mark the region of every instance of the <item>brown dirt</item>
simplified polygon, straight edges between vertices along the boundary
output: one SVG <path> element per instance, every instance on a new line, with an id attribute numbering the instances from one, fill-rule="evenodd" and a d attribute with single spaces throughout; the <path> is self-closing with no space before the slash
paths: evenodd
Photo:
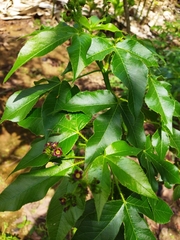
<path id="1" fill-rule="evenodd" d="M 68 62 L 67 53 L 65 50 L 68 46 L 68 42 L 57 48 L 52 52 L 42 57 L 34 59 L 20 68 L 10 79 L 6 84 L 3 84 L 3 79 L 12 66 L 22 45 L 23 47 L 24 40 L 23 36 L 30 33 L 39 27 L 34 19 L 27 19 L 29 20 L 0 21 L 0 94 L 0 117 L 2 114 L 5 103 L 8 97 L 16 90 L 28 87 L 33 85 L 33 82 L 39 80 L 44 77 L 49 78 L 53 76 L 59 76 L 61 79 L 61 74 Z M 54 192 L 50 190 L 44 200 L 34 203 L 25 205 L 22 209 L 16 212 L 10 212 L 0 213 L 0 231 L 3 231 L 4 227 L 4 222 L 8 224 L 6 232 L 19 235 L 21 239 L 47 239 L 45 228 L 44 218 L 49 201 L 53 193 Z M 34 137 L 30 132 L 19 127 L 15 123 L 5 122 L 0 127 L 0 192 L 12 181 L 15 176 L 14 175 L 7 179 L 7 177 L 17 164 L 30 148 L 30 143 Z M 161 196 L 170 204 L 174 212 L 174 215 L 171 222 L 165 225 L 160 225 L 148 220 L 152 230 L 158 236 L 160 240 L 173 239 L 180 240 L 180 203 L 172 201 L 172 192 L 163 189 Z M 104 88 L 102 81 L 101 75 L 97 74 L 93 74 L 89 77 L 85 77 L 78 82 L 80 87 L 84 89 L 91 89 Z M 54 22 L 46 21 L 46 19 L 42 19 L 43 23 L 54 24 Z M 94 65 L 90 68 L 95 69 Z"/>

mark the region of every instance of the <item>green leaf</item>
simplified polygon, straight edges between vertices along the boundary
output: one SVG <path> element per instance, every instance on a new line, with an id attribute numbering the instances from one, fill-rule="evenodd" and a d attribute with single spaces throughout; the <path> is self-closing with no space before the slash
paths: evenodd
<path id="1" fill-rule="evenodd" d="M 72 95 L 70 84 L 65 81 L 64 81 L 60 84 L 49 93 L 46 98 L 43 105 L 42 110 L 43 124 L 44 134 L 46 138 L 52 133 L 54 126 L 56 126 L 58 123 L 61 116 L 59 116 L 59 111 L 57 112 L 56 110 L 65 105 L 68 100 L 71 99 Z"/>
<path id="2" fill-rule="evenodd" d="M 160 174 L 162 179 L 166 182 L 167 182 L 171 184 L 176 184 L 180 183 L 180 175 L 179 170 L 176 166 L 171 163 L 170 162 L 159 159 L 160 158 L 156 155 L 152 153 L 148 152 L 145 153 L 146 156 L 152 163 L 156 169 Z"/>
<path id="3" fill-rule="evenodd" d="M 118 201 L 111 201 L 106 203 L 102 212 L 101 218 L 98 222 L 97 217 L 94 206 L 93 201 L 89 201 L 86 203 L 87 211 L 85 209 L 85 212 L 82 217 L 80 224 L 72 240 L 85 240 L 83 239 L 90 240 L 98 240 L 102 239 L 111 240 L 115 239 L 115 238 L 119 231 L 119 229 L 122 223 L 124 206 L 120 200 L 116 200 Z"/>
<path id="4" fill-rule="evenodd" d="M 28 114 L 41 96 L 43 94 L 50 90 L 54 87 L 57 86 L 58 83 L 54 82 L 50 82 L 49 84 L 44 84 L 35 86 L 29 89 L 27 89 L 20 91 L 15 92 L 14 94 L 10 96 L 6 103 L 6 107 L 0 123 L 1 123 L 6 120 L 9 120 L 13 122 L 18 122 L 24 119 Z"/>
<path id="5" fill-rule="evenodd" d="M 129 39 L 127 39 L 121 42 L 117 43 L 116 47 L 122 49 L 126 50 L 126 51 L 135 56 L 139 59 L 143 61 L 148 67 L 153 66 L 158 66 L 157 61 L 154 56 L 154 55 L 149 49 L 144 46 L 139 42 L 135 39 L 131 38 Z"/>
<path id="6" fill-rule="evenodd" d="M 115 25 L 111 23 L 106 23 L 108 24 L 101 24 L 95 25 L 91 27 L 91 30 L 101 30 L 113 32 L 120 32 L 120 31 Z"/>
<path id="7" fill-rule="evenodd" d="M 174 128 L 173 129 L 173 134 L 170 134 L 170 145 L 176 149 L 177 151 L 177 156 L 180 157 L 180 131 Z"/>
<path id="8" fill-rule="evenodd" d="M 110 40 L 106 39 L 107 38 L 97 37 L 93 37 L 91 43 L 89 50 L 88 50 L 86 58 L 87 58 L 87 63 L 89 64 L 95 61 L 102 61 L 105 57 L 107 55 L 111 53 L 114 49 L 113 50 L 113 45 Z"/>
<path id="9" fill-rule="evenodd" d="M 54 49 L 59 45 L 60 45 L 70 38 L 76 33 L 76 29 L 69 26 L 64 23 L 59 23 L 57 26 L 51 29 L 46 30 L 46 29 L 41 31 L 27 41 L 26 43 L 21 49 L 15 62 L 13 66 L 7 75 L 4 80 L 5 83 L 11 75 L 20 67 L 27 62 L 33 58 L 36 57 L 42 56 L 48 53 Z"/>
<path id="10" fill-rule="evenodd" d="M 103 114 L 99 115 L 95 121 L 94 122 L 94 133 L 87 143 L 86 147 L 85 158 L 85 164 L 87 165 L 91 163 L 97 156 L 102 155 L 106 147 L 113 142 L 118 141 L 121 137 L 121 122 L 119 106 L 117 105 L 116 107 L 112 108 Z"/>
<path id="11" fill-rule="evenodd" d="M 58 141 L 63 151 L 63 154 L 67 154 L 72 148 L 77 140 L 79 136 L 79 131 L 84 128 L 91 119 L 91 117 L 82 113 L 64 113 L 64 112 L 52 116 L 53 119 L 54 117 L 57 121 L 57 123 L 53 126 L 52 127 L 52 133 L 54 134 L 58 134 Z M 48 119 L 51 120 L 51 119 L 52 118 Z"/>
<path id="12" fill-rule="evenodd" d="M 159 185 L 157 181 L 157 171 L 155 171 L 155 169 L 151 161 L 150 162 L 143 151 L 140 155 L 139 159 L 141 164 L 142 168 L 146 170 L 146 175 L 148 179 L 150 184 L 151 184 L 152 188 L 155 191 L 153 192 L 157 192 L 159 187 Z"/>
<path id="13" fill-rule="evenodd" d="M 80 35 L 74 35 L 72 39 L 72 42 L 70 47 L 68 47 L 68 51 L 71 62 L 71 67 L 72 65 L 74 79 L 76 79 L 84 68 L 85 67 L 87 66 L 86 54 L 90 46 L 91 42 L 91 38 L 88 34 L 84 33 Z"/>
<path id="14" fill-rule="evenodd" d="M 153 134 L 152 139 L 152 144 L 158 155 L 161 160 L 165 159 L 167 152 L 169 148 L 170 141 L 169 140 L 169 136 L 168 138 L 167 133 L 162 130 L 161 130 L 160 135 L 158 130 Z"/>
<path id="15" fill-rule="evenodd" d="M 144 219 L 140 217 L 136 209 L 132 207 L 133 206 L 127 204 L 125 208 L 124 209 L 124 219 L 123 219 L 125 230 L 125 239 L 130 240 L 136 240 L 134 239 L 141 240 L 153 240 L 157 239 L 155 237 L 149 229 Z"/>
<path id="16" fill-rule="evenodd" d="M 175 201 L 179 199 L 180 197 L 180 185 L 176 185 L 178 186 L 175 186 L 173 193 L 173 200 Z"/>
<path id="17" fill-rule="evenodd" d="M 105 109 L 108 108 L 115 106 L 117 103 L 117 101 L 114 95 L 108 90 L 97 90 L 92 92 L 88 91 L 80 92 L 78 93 L 68 101 L 66 105 L 59 109 L 60 110 L 64 110 L 72 112 L 83 112 L 88 115 L 93 115 L 93 114 Z"/>
<path id="18" fill-rule="evenodd" d="M 138 209 L 139 212 L 145 215 L 154 221 L 159 223 L 164 224 L 170 221 L 170 219 L 173 213 L 170 207 L 161 199 L 160 198 L 156 199 L 148 198 L 143 196 L 139 196 L 136 194 L 132 194 L 127 200 L 128 204 L 137 209 Z"/>
<path id="19" fill-rule="evenodd" d="M 150 80 L 149 78 L 149 88 L 145 98 L 145 101 L 149 108 L 158 113 L 159 113 L 164 124 L 170 131 L 172 134 L 172 119 L 174 111 L 174 100 L 170 98 L 169 94 L 165 87 L 164 87 L 162 83 L 156 80 L 151 78 Z"/>
<path id="20" fill-rule="evenodd" d="M 137 154 L 142 150 L 131 146 L 127 144 L 127 142 L 120 140 L 122 141 L 118 141 L 114 142 L 105 149 L 105 153 L 103 154 L 110 156 L 137 156 Z"/>
<path id="21" fill-rule="evenodd" d="M 123 83 L 128 89 L 128 105 L 134 116 L 136 118 L 139 116 L 142 105 L 147 83 L 147 80 L 148 70 L 146 66 L 142 61 L 125 49 L 119 49 L 117 48 L 114 55 L 112 59 L 111 66 L 113 74 L 120 79 Z"/>
<path id="22" fill-rule="evenodd" d="M 64 211 L 65 206 L 61 206 L 59 199 L 69 193 L 73 193 L 77 187 L 78 184 L 71 183 L 68 178 L 65 177 L 61 182 L 56 190 L 56 191 L 50 203 L 47 215 L 47 225 L 49 236 L 49 240 L 63 240 L 67 237 L 66 236 L 71 229 L 75 224 L 78 219 L 82 214 L 84 210 L 85 199 L 76 195 L 76 206 L 74 207 L 70 207 L 68 211 Z"/>
<path id="23" fill-rule="evenodd" d="M 31 148 L 27 153 L 21 160 L 14 170 L 12 171 L 14 172 L 19 171 L 17 170 L 24 169 L 30 167 L 39 167 L 45 165 L 49 160 L 48 156 L 45 154 L 43 154 L 43 151 L 46 143 L 45 139 L 37 139 L 32 143 Z"/>
<path id="24" fill-rule="evenodd" d="M 41 108 L 34 108 L 36 109 L 32 109 L 32 111 L 28 114 L 26 118 L 19 122 L 18 121 L 18 125 L 24 128 L 28 129 L 33 133 L 37 135 L 43 135 L 44 133 L 43 123 L 41 113 Z"/>
<path id="25" fill-rule="evenodd" d="M 107 201 L 110 194 L 111 188 L 111 178 L 109 169 L 107 164 L 103 157 L 104 156 L 99 156 L 93 161 L 87 173 L 87 179 L 90 185 L 92 193 L 94 198 L 97 215 L 98 220 L 100 220 L 101 214 L 104 206 Z M 93 183 L 95 184 L 91 187 L 93 180 L 97 180 L 100 182 L 98 183 Z"/>
<path id="26" fill-rule="evenodd" d="M 21 174 L 21 175 L 17 177 L 17 179 L 8 186 L 0 195 L 0 211 L 14 211 L 19 209 L 25 204 L 31 202 L 37 201 L 43 198 L 46 194 L 49 188 L 53 185 L 58 181 L 60 180 L 60 177 L 65 176 L 69 173 L 70 173 L 72 166 L 73 162 L 69 160 L 68 161 L 64 161 L 60 166 L 55 166 L 43 169 L 35 170 L 28 173 Z"/>
<path id="27" fill-rule="evenodd" d="M 144 117 L 142 113 L 140 113 L 140 114 L 136 120 L 130 111 L 128 106 L 125 102 L 120 105 L 121 109 L 122 116 L 125 124 L 127 128 L 127 140 L 133 145 L 138 148 L 144 149 L 145 147 L 146 138 L 144 130 Z"/>
<path id="28" fill-rule="evenodd" d="M 106 156 L 107 161 L 111 168 L 113 173 L 117 178 L 122 185 L 135 192 L 144 196 L 146 196 L 152 198 L 157 198 L 148 181 L 148 180 L 141 167 L 134 161 L 124 157 L 119 158 L 119 157 L 110 156 Z"/>

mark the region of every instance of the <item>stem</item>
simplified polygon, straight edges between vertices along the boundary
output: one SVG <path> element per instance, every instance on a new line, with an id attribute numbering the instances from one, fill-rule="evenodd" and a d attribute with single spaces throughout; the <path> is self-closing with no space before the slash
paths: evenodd
<path id="1" fill-rule="evenodd" d="M 123 194 L 122 193 L 120 188 L 116 177 L 114 177 L 117 188 L 121 197 L 124 204 L 126 203 L 126 201 Z"/>
<path id="2" fill-rule="evenodd" d="M 127 0 L 123 0 L 124 11 L 125 15 L 126 27 L 127 33 L 130 34 L 130 23 L 129 14 L 128 1 Z"/>
<path id="3" fill-rule="evenodd" d="M 89 75 L 93 73 L 101 71 L 98 69 L 96 70 L 94 70 L 90 72 L 80 75 L 78 78 L 85 77 L 83 76 Z"/>
<path id="4" fill-rule="evenodd" d="M 106 87 L 108 90 L 112 91 L 109 79 L 109 74 L 108 76 L 109 72 L 106 68 L 105 70 L 105 66 L 104 68 L 102 61 L 96 61 L 96 62 L 100 69 L 103 76 Z"/>
<path id="5" fill-rule="evenodd" d="M 83 139 L 86 141 L 84 142 L 88 142 L 88 139 L 80 132 L 78 132 L 79 136 Z"/>

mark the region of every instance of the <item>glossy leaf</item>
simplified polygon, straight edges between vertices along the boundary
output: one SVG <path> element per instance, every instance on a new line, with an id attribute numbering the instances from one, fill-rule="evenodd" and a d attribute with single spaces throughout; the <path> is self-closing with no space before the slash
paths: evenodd
<path id="1" fill-rule="evenodd" d="M 175 201 L 179 199 L 180 197 L 180 185 L 176 185 L 178 186 L 175 186 L 173 193 L 173 200 Z"/>
<path id="2" fill-rule="evenodd" d="M 87 173 L 87 181 L 89 182 L 94 199 L 97 215 L 98 220 L 100 220 L 101 214 L 104 206 L 107 201 L 110 194 L 111 188 L 111 177 L 109 169 L 107 164 L 103 156 L 99 156 L 93 161 Z M 94 183 L 93 187 L 91 184 L 95 180 L 99 181 L 99 183 Z"/>
<path id="3" fill-rule="evenodd" d="M 136 118 L 139 116 L 142 105 L 147 83 L 147 78 L 148 70 L 146 66 L 142 61 L 125 49 L 119 49 L 117 48 L 113 57 L 112 60 L 111 66 L 113 74 L 120 79 L 123 83 L 128 89 L 129 92 L 128 97 L 128 105 L 134 116 Z"/>
<path id="4" fill-rule="evenodd" d="M 153 66 L 158 66 L 157 61 L 154 56 L 153 52 L 152 52 L 147 48 L 144 46 L 134 38 L 129 38 L 121 42 L 117 43 L 116 47 L 122 49 L 123 49 L 135 56 L 146 64 L 148 67 Z"/>
<path id="5" fill-rule="evenodd" d="M 140 217 L 136 209 L 134 208 L 130 205 L 126 205 L 126 206 L 124 209 L 124 218 L 123 220 L 125 228 L 125 239 L 130 240 L 135 240 L 133 239 L 142 240 L 153 240 L 157 239 L 155 237 L 149 229 L 144 219 Z"/>
<path id="6" fill-rule="evenodd" d="M 43 169 L 35 170 L 28 173 L 21 174 L 21 175 L 17 177 L 17 179 L 6 188 L 0 195 L 0 211 L 14 211 L 19 209 L 25 204 L 31 202 L 37 201 L 43 198 L 46 194 L 49 188 L 57 182 L 59 181 L 60 177 L 65 176 L 69 173 L 70 173 L 72 166 L 73 162 L 69 160 L 68 161 L 64 161 L 60 166 L 55 166 Z"/>
<path id="7" fill-rule="evenodd" d="M 28 129 L 33 133 L 37 135 L 42 135 L 44 134 L 44 130 L 42 118 L 41 113 L 41 108 L 34 108 L 36 109 L 32 109 L 32 111 L 28 114 L 26 118 L 19 122 L 18 125 L 24 128 Z"/>
<path id="8" fill-rule="evenodd" d="M 57 120 L 57 123 L 52 126 L 52 133 L 54 134 L 58 134 L 58 141 L 62 149 L 64 154 L 67 154 L 72 148 L 77 140 L 79 136 L 79 131 L 84 128 L 91 119 L 91 117 L 82 113 L 58 113 L 60 114 L 53 115 L 52 118 Z"/>
<path id="9" fill-rule="evenodd" d="M 145 98 L 146 103 L 150 109 L 160 114 L 161 118 L 161 119 L 166 127 L 172 132 L 172 119 L 174 111 L 174 102 L 170 97 L 168 92 L 161 82 L 160 82 L 153 78 L 149 79 L 149 88 Z"/>
<path id="10" fill-rule="evenodd" d="M 154 221 L 159 223 L 164 224 L 170 221 L 170 219 L 173 213 L 171 209 L 168 205 L 167 203 L 166 203 L 161 199 L 160 198 L 156 199 L 148 198 L 143 196 L 139 196 L 135 194 L 133 194 L 129 197 L 128 197 L 127 201 L 129 205 L 137 209 L 138 209 L 139 212 L 145 215 Z"/>
<path id="11" fill-rule="evenodd" d="M 85 199 L 76 195 L 76 206 L 71 206 L 68 211 L 64 211 L 65 206 L 61 205 L 60 201 L 59 199 L 69 193 L 73 193 L 75 190 L 78 184 L 77 183 L 75 187 L 74 185 L 76 184 L 70 182 L 68 178 L 63 178 L 63 179 L 56 190 L 54 195 L 50 203 L 47 215 L 47 225 L 49 236 L 49 240 L 63 240 L 67 237 L 66 236 L 71 229 L 75 224 L 78 219 L 82 214 L 84 210 Z"/>
<path id="12" fill-rule="evenodd" d="M 38 33 L 29 39 L 26 43 L 21 49 L 15 62 L 13 66 L 3 81 L 7 81 L 10 76 L 20 67 L 27 62 L 33 58 L 36 57 L 42 56 L 48 53 L 63 43 L 70 38 L 76 33 L 76 29 L 69 26 L 64 23 L 59 23 L 56 27 L 46 30 L 46 29 Z"/>
<path id="13" fill-rule="evenodd" d="M 166 182 L 170 183 L 171 184 L 175 184 L 180 183 L 180 175 L 179 171 L 177 167 L 171 163 L 170 162 L 159 159 L 160 158 L 156 155 L 152 153 L 146 152 L 146 156 L 152 163 L 156 169 L 160 174 L 162 179 Z"/>
<path id="14" fill-rule="evenodd" d="M 173 130 L 173 134 L 170 135 L 170 145 L 176 149 L 177 151 L 177 156 L 180 157 L 180 131 L 174 128 Z"/>
<path id="15" fill-rule="evenodd" d="M 152 139 L 152 144 L 154 147 L 157 153 L 161 160 L 165 159 L 169 146 L 170 143 L 169 138 L 167 134 L 167 133 L 162 130 L 161 131 L 159 135 L 159 131 L 157 131 L 153 134 Z"/>
<path id="16" fill-rule="evenodd" d="M 137 119 L 135 119 L 128 106 L 127 103 L 124 103 L 120 105 L 121 109 L 122 117 L 125 124 L 127 128 L 127 139 L 129 142 L 131 144 L 138 148 L 143 149 L 145 148 L 146 136 L 145 137 L 144 126 L 144 117 L 142 113 L 141 112 Z"/>
<path id="17" fill-rule="evenodd" d="M 21 160 L 14 170 L 13 171 L 13 172 L 17 171 L 21 169 L 25 169 L 29 167 L 39 167 L 45 165 L 49 160 L 48 156 L 45 154 L 43 154 L 43 151 L 46 143 L 45 139 L 38 139 L 40 140 L 36 140 L 32 143 L 31 148 L 27 153 Z"/>
<path id="18" fill-rule="evenodd" d="M 88 207 L 88 211 L 85 210 L 85 213 L 80 220 L 80 223 L 76 232 L 72 240 L 85 240 L 83 239 L 90 240 L 96 240 L 103 239 L 110 240 L 114 239 L 119 231 L 119 229 L 122 223 L 124 206 L 120 200 L 116 200 L 118 201 L 111 201 L 106 203 L 103 210 L 100 221 L 97 220 L 97 216 L 95 210 L 94 211 L 95 208 L 92 201 L 88 201 L 86 205 L 90 205 L 92 206 L 85 206 Z"/>
<path id="19" fill-rule="evenodd" d="M 117 104 L 115 96 L 108 90 L 98 90 L 93 92 L 87 91 L 77 93 L 74 97 L 71 98 L 63 108 L 63 109 L 60 108 L 60 110 L 65 110 L 72 112 L 79 112 L 79 111 L 83 112 L 88 115 L 96 113 L 104 109 L 115 106 Z"/>
<path id="20" fill-rule="evenodd" d="M 74 35 L 72 39 L 72 43 L 71 44 L 69 48 L 68 46 L 68 51 L 70 59 L 73 72 L 74 78 L 75 79 L 76 79 L 84 68 L 85 67 L 87 66 L 86 54 L 90 46 L 91 42 L 91 37 L 87 34 L 84 33 L 80 35 Z"/>
<path id="21" fill-rule="evenodd" d="M 86 56 L 88 64 L 92 63 L 93 62 L 99 60 L 97 61 L 102 61 L 105 57 L 105 56 L 113 51 L 113 45 L 108 39 L 100 37 L 93 37 L 91 43 L 90 47 L 87 53 L 87 56 Z"/>
<path id="22" fill-rule="evenodd" d="M 94 122 L 94 133 L 87 143 L 86 147 L 85 158 L 85 164 L 87 165 L 91 163 L 94 159 L 100 155 L 102 155 L 106 147 L 113 142 L 118 141 L 121 137 L 121 122 L 119 106 L 115 106 L 117 107 L 112 108 L 103 114 L 99 115 L 95 121 Z"/>
<path id="23" fill-rule="evenodd" d="M 105 149 L 105 153 L 103 154 L 110 156 L 137 156 L 137 154 L 142 150 L 131 146 L 127 144 L 127 142 L 120 140 L 122 141 L 118 141 L 114 142 Z"/>
<path id="24" fill-rule="evenodd" d="M 148 181 L 148 180 L 141 167 L 134 161 L 124 157 L 119 158 L 119 157 L 110 156 L 106 156 L 107 161 L 110 166 L 113 173 L 117 178 L 121 184 L 134 192 L 151 198 L 157 198 Z"/>
<path id="25" fill-rule="evenodd" d="M 9 120 L 13 122 L 18 122 L 24 119 L 28 114 L 41 96 L 43 94 L 55 87 L 58 84 L 55 82 L 51 82 L 53 83 L 38 85 L 31 88 L 16 92 L 12 95 L 9 98 L 6 103 L 6 107 L 0 123 L 1 123 L 6 120 Z"/>
<path id="26" fill-rule="evenodd" d="M 101 30 L 115 32 L 120 32 L 120 31 L 115 25 L 111 23 L 106 23 L 108 24 L 101 24 L 95 25 L 91 27 L 91 30 Z"/>

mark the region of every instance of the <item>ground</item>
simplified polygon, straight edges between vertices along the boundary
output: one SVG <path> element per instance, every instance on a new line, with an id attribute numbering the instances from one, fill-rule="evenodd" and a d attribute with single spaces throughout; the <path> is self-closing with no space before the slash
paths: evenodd
<path id="1" fill-rule="evenodd" d="M 20 68 L 11 78 L 7 83 L 3 84 L 3 79 L 12 66 L 22 45 L 23 47 L 24 40 L 23 36 L 30 33 L 39 27 L 40 19 L 26 19 L 24 20 L 14 20 L 6 21 L 0 20 L 0 87 L 0 115 L 2 115 L 5 103 L 10 94 L 16 90 L 32 86 L 34 81 L 38 80 L 44 77 L 60 76 L 60 75 L 67 64 L 67 52 L 63 50 L 68 46 L 68 42 L 51 53 L 43 57 L 34 59 Z M 45 198 L 38 202 L 26 205 L 20 210 L 16 212 L 10 212 L 0 213 L 0 231 L 18 235 L 22 239 L 47 239 L 45 228 L 45 216 L 48 204 L 53 193 L 53 190 L 50 190 Z M 7 178 L 9 174 L 14 168 L 20 160 L 30 148 L 30 144 L 34 137 L 30 132 L 18 127 L 15 123 L 5 122 L 0 127 L 0 192 L 16 177 L 13 175 Z M 176 202 L 172 201 L 172 192 L 164 188 L 161 193 L 161 197 L 170 204 L 174 214 L 170 223 L 166 225 L 158 225 L 151 221 L 147 220 L 151 228 L 155 232 L 157 239 L 164 240 L 174 239 L 176 240 L 180 239 L 180 201 Z M 79 86 L 84 89 L 91 89 L 104 88 L 99 73 L 87 78 L 80 79 Z M 53 20 L 50 22 L 42 18 L 41 21 L 46 24 L 54 24 Z"/>

